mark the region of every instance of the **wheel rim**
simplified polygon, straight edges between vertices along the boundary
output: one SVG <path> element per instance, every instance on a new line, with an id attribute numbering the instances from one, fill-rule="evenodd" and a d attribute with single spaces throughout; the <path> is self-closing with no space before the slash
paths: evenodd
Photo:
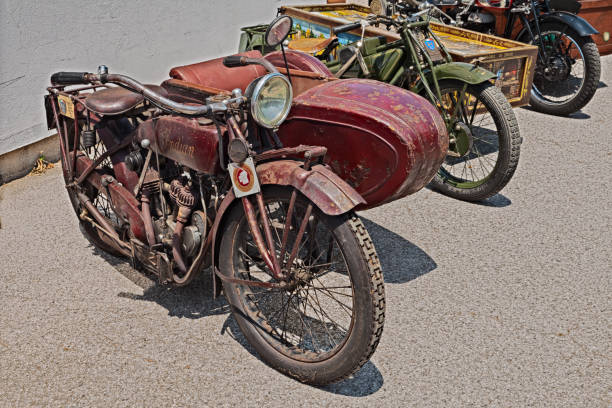
<path id="1" fill-rule="evenodd" d="M 499 152 L 499 136 L 496 123 L 487 106 L 476 96 L 466 91 L 463 97 L 460 88 L 441 89 L 442 95 L 442 106 L 437 106 L 445 111 L 450 119 L 449 132 L 450 139 L 449 152 L 438 173 L 444 182 L 463 189 L 475 188 L 485 183 L 492 175 L 497 163 Z"/>
<path id="2" fill-rule="evenodd" d="M 533 95 L 542 102 L 549 104 L 561 104 L 566 103 L 578 95 L 584 86 L 586 70 L 583 52 L 577 42 L 571 37 L 559 31 L 548 31 L 542 34 L 543 43 L 548 59 L 546 66 L 542 65 L 539 58 L 533 82 Z"/>
<path id="3" fill-rule="evenodd" d="M 248 319 L 272 347 L 292 359 L 308 362 L 322 361 L 331 357 L 341 349 L 352 331 L 354 318 L 354 298 L 353 285 L 346 260 L 332 231 L 328 229 L 319 212 L 315 209 L 310 218 L 296 258 L 290 271 L 287 290 L 259 288 L 243 285 L 236 287 Z M 259 256 L 248 227 L 243 220 L 237 231 L 234 258 L 235 277 L 246 280 L 277 283 Z M 289 201 L 276 199 L 265 203 L 272 227 L 277 256 L 279 256 Z M 305 205 L 297 205 L 293 213 L 287 248 L 292 248 L 305 212 Z M 287 253 L 281 263 L 286 263 L 289 257 Z"/>

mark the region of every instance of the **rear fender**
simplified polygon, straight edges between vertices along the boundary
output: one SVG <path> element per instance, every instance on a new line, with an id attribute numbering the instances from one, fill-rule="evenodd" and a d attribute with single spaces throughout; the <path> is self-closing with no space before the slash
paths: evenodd
<path id="1" fill-rule="evenodd" d="M 496 78 L 496 75 L 485 69 L 472 64 L 460 62 L 453 62 L 440 65 L 434 66 L 432 75 L 432 71 L 424 72 L 429 83 L 433 82 L 433 75 L 434 73 L 437 80 L 452 79 L 467 83 L 473 85 L 483 83 Z M 420 93 L 424 88 L 422 81 L 419 82 L 413 91 Z"/>
<path id="2" fill-rule="evenodd" d="M 293 186 L 315 204 L 325 214 L 334 216 L 343 214 L 351 210 L 360 204 L 366 204 L 365 200 L 348 184 L 326 167 L 322 165 L 315 165 L 309 170 L 305 170 L 302 166 L 302 162 L 291 160 L 277 160 L 260 164 L 256 168 L 256 170 L 260 185 L 274 185 Z M 220 234 L 227 229 L 224 226 L 227 216 L 235 205 L 241 205 L 241 201 L 236 199 L 233 190 L 230 190 L 219 206 L 211 232 L 213 239 L 212 245 L 213 251 L 213 271 L 218 267 L 218 256 L 221 239 Z M 220 293 L 221 283 L 213 272 L 214 287 L 215 297 Z"/>

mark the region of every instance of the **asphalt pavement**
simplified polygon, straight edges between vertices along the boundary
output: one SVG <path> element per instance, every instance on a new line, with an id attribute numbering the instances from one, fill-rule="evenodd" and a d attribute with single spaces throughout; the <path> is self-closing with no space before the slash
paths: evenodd
<path id="1" fill-rule="evenodd" d="M 516 111 L 524 141 L 518 171 L 507 188 L 481 205 L 456 201 L 426 189 L 404 199 L 360 214 L 375 242 L 385 273 L 387 308 L 383 338 L 373 358 L 353 378 L 321 389 L 304 385 L 282 375 L 265 365 L 245 342 L 223 298 L 212 300 L 210 281 L 205 276 L 182 290 L 160 287 L 124 262 L 98 252 L 82 235 L 62 183 L 59 166 L 40 176 L 29 176 L 0 187 L 0 406 L 166 406 L 361 406 L 612 407 L 612 81 L 612 56 L 602 58 L 602 84 L 589 106 L 568 119 L 548 116 L 522 108 Z"/>

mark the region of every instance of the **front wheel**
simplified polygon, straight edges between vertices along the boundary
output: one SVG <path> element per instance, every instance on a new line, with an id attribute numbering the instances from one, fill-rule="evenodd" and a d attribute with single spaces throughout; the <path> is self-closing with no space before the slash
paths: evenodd
<path id="1" fill-rule="evenodd" d="M 459 199 L 469 201 L 480 201 L 492 196 L 501 190 L 511 179 L 517 167 L 520 153 L 521 138 L 517 121 L 511 106 L 501 91 L 489 82 L 473 85 L 456 80 L 444 80 L 439 82 L 443 103 L 436 106 L 445 113 L 449 132 L 449 153 L 430 186 L 444 194 Z"/>
<path id="2" fill-rule="evenodd" d="M 592 99 L 598 87 L 601 69 L 599 52 L 591 37 L 582 37 L 566 25 L 550 23 L 541 25 L 541 36 L 529 42 L 539 46 L 541 54 L 538 58 L 534 77 L 530 103 L 535 110 L 545 113 L 557 115 L 568 115 L 581 109 Z"/>
<path id="3" fill-rule="evenodd" d="M 295 190 L 282 187 L 267 187 L 263 192 L 265 207 L 272 229 L 276 254 L 288 276 L 281 281 L 273 278 L 254 243 L 242 205 L 237 205 L 230 211 L 220 246 L 219 259 L 220 273 L 227 277 L 251 282 L 272 284 L 267 287 L 252 286 L 241 283 L 224 282 L 224 291 L 241 331 L 265 362 L 285 374 L 309 384 L 322 385 L 342 380 L 356 371 L 367 362 L 377 346 L 383 330 L 385 303 L 383 278 L 378 258 L 369 236 L 361 221 L 352 213 L 339 216 L 327 216 L 313 206 L 308 218 L 307 208 L 313 203 Z M 292 250 L 302 225 L 306 226 L 303 237 L 297 244 L 296 256 L 288 267 Z M 287 251 L 280 255 L 285 235 Z M 297 199 L 292 207 L 291 196 L 295 193 Z"/>

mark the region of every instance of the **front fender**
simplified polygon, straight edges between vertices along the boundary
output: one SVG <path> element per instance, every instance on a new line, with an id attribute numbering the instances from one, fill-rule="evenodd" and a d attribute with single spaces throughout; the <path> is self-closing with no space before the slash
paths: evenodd
<path id="1" fill-rule="evenodd" d="M 322 165 L 315 165 L 309 170 L 304 169 L 301 162 L 290 160 L 277 160 L 257 165 L 257 173 L 260 184 L 290 185 L 297 189 L 314 203 L 325 214 L 334 216 L 348 212 L 360 204 L 367 203 L 351 186 L 326 167 Z"/>
<path id="2" fill-rule="evenodd" d="M 256 170 L 260 185 L 274 185 L 293 186 L 308 198 L 324 213 L 332 216 L 346 213 L 361 204 L 367 203 L 352 187 L 323 165 L 315 165 L 310 170 L 306 170 L 302 167 L 302 162 L 291 160 L 277 160 L 257 165 Z M 212 237 L 212 247 L 213 271 L 217 269 L 217 263 L 218 245 L 220 241 L 220 233 L 226 230 L 223 226 L 226 216 L 234 205 L 240 205 L 240 200 L 236 199 L 233 190 L 230 190 L 218 208 L 211 231 Z M 219 295 L 221 285 L 213 272 L 213 284 L 215 296 Z"/>
<path id="3" fill-rule="evenodd" d="M 567 25 L 574 30 L 581 36 L 585 37 L 586 36 L 594 35 L 600 33 L 588 22 L 583 18 L 574 14 L 568 12 L 562 11 L 556 11 L 549 14 L 545 15 L 541 17 L 541 23 L 550 22 L 558 22 L 563 23 Z"/>
<path id="4" fill-rule="evenodd" d="M 599 32 L 588 22 L 583 18 L 569 12 L 561 11 L 553 12 L 541 15 L 539 21 L 541 25 L 545 23 L 560 23 L 566 25 L 578 33 L 582 37 L 586 37 L 592 35 L 599 34 Z M 525 26 L 516 37 L 519 41 L 528 42 L 528 31 Z M 531 21 L 530 28 L 535 35 L 535 24 Z"/>
<path id="5" fill-rule="evenodd" d="M 435 74 L 437 80 L 453 79 L 473 85 L 479 84 L 490 80 L 496 78 L 496 75 L 485 69 L 472 64 L 460 62 L 453 62 L 434 66 L 433 71 L 428 71 L 424 73 L 428 82 L 433 81 L 433 74 Z M 424 88 L 423 83 L 420 81 L 413 90 L 419 94 Z"/>

